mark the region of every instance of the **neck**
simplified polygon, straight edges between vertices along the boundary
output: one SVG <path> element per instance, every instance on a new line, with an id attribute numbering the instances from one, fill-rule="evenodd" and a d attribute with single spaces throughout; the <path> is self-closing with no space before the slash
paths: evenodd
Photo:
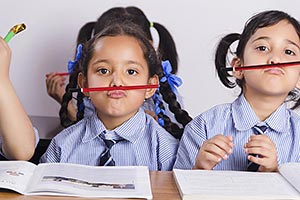
<path id="1" fill-rule="evenodd" d="M 97 114 L 98 118 L 101 120 L 107 130 L 113 130 L 118 127 L 122 125 L 123 123 L 127 121 L 135 115 L 137 113 L 135 113 L 131 116 L 125 115 L 127 116 L 117 116 L 119 117 L 114 116 L 110 116 L 102 115 L 98 113 Z"/>
<path id="2" fill-rule="evenodd" d="M 265 120 L 275 111 L 280 107 L 285 100 L 287 96 L 288 95 L 277 96 L 259 95 L 255 94 L 255 95 L 247 93 L 244 94 L 244 95 L 249 104 L 256 114 L 260 121 L 264 121 Z"/>

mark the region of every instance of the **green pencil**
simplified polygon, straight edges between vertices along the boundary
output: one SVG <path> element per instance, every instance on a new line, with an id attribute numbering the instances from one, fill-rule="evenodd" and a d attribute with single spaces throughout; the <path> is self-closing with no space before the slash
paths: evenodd
<path id="1" fill-rule="evenodd" d="M 23 23 L 21 24 L 15 25 L 15 26 L 10 29 L 10 30 L 4 38 L 4 42 L 5 41 L 8 43 L 11 39 L 12 38 L 18 33 L 26 29 L 26 25 Z"/>

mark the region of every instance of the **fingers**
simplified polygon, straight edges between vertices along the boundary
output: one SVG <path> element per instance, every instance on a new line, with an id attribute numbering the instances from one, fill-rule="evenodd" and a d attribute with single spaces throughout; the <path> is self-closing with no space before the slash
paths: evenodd
<path id="1" fill-rule="evenodd" d="M 9 78 L 9 69 L 11 57 L 11 50 L 7 43 L 4 41 L 2 37 L 0 37 L 0 69 L 0 73 L 1 79 L 4 79 Z"/>
<path id="2" fill-rule="evenodd" d="M 221 161 L 222 159 L 226 160 L 228 157 L 228 155 L 232 153 L 232 149 L 233 145 L 232 141 L 232 137 L 230 136 L 217 135 L 209 140 L 207 140 L 203 146 L 204 150 L 208 153 L 212 155 L 215 159 L 215 161 Z"/>
<path id="3" fill-rule="evenodd" d="M 253 162 L 259 165 L 260 165 L 259 171 L 276 171 L 278 167 L 277 158 L 277 153 L 276 146 L 270 138 L 266 135 L 252 135 L 254 136 L 250 136 L 249 140 L 245 145 L 245 151 L 247 154 L 251 154 L 253 155 L 248 155 L 248 159 Z M 257 156 L 252 156 L 254 155 L 259 155 Z"/>
<path id="4" fill-rule="evenodd" d="M 232 136 L 217 135 L 210 139 L 204 142 L 198 153 L 196 160 L 196 162 L 194 168 L 201 169 L 211 169 L 218 163 L 222 160 L 227 160 L 229 155 L 232 153 L 233 149 L 233 143 Z"/>
<path id="5" fill-rule="evenodd" d="M 157 122 L 158 120 L 158 116 L 155 114 L 156 113 L 150 110 L 145 110 L 143 111 L 153 117 Z"/>
<path id="6" fill-rule="evenodd" d="M 49 95 L 50 96 L 59 102 L 61 102 L 63 96 L 65 92 L 65 77 L 57 75 L 56 74 L 55 72 L 53 73 L 48 74 L 47 79 L 46 77 L 46 82 L 47 92 Z"/>

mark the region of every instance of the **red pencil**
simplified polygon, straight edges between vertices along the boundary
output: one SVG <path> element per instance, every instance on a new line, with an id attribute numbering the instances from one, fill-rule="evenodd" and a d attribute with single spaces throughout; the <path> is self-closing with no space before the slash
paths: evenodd
<path id="1" fill-rule="evenodd" d="M 68 76 L 70 74 L 67 72 L 61 72 L 59 73 L 55 73 L 55 75 L 64 76 Z M 51 74 L 46 74 L 46 78 L 47 77 Z"/>
<path id="2" fill-rule="evenodd" d="M 266 68 L 283 67 L 289 67 L 296 66 L 300 67 L 300 61 L 296 61 L 294 62 L 281 63 L 275 64 L 269 64 L 257 65 L 247 66 L 235 67 L 223 68 L 223 70 L 228 71 L 238 71 L 247 70 L 262 69 Z"/>
<path id="3" fill-rule="evenodd" d="M 71 91 L 72 92 L 87 92 L 104 91 L 121 90 L 131 90 L 144 89 L 153 88 L 157 88 L 160 86 L 156 84 L 150 84 L 148 85 L 142 85 L 126 86 L 121 86 L 105 87 L 88 88 L 87 88 L 70 89 Z"/>

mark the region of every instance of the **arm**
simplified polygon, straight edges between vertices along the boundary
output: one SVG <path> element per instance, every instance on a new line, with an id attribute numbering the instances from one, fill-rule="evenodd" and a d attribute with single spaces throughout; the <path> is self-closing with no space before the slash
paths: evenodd
<path id="1" fill-rule="evenodd" d="M 9 47 L 5 41 L 0 37 L 0 89 L 1 93 L 0 98 L 0 131 L 2 139 L 2 150 L 6 157 L 6 158 L 10 159 L 29 160 L 34 153 L 36 140 L 34 130 L 32 125 L 23 107 L 16 94 L 12 84 L 9 78 L 9 70 L 11 55 L 11 51 Z"/>

